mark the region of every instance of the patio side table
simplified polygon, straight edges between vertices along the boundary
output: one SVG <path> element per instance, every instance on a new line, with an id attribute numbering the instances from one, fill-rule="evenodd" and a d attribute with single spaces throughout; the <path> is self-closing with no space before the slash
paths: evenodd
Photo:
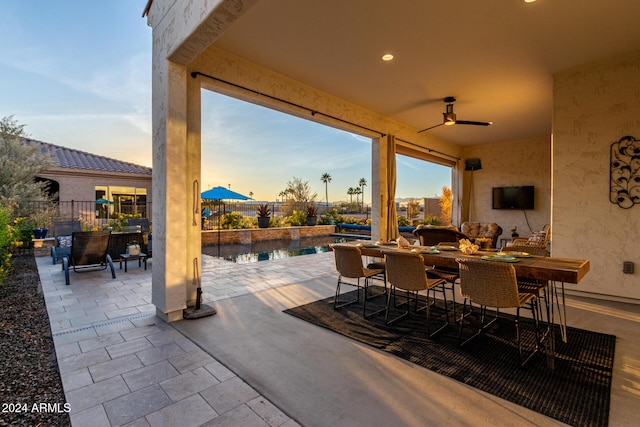
<path id="1" fill-rule="evenodd" d="M 129 260 L 133 260 L 137 259 L 139 264 L 139 267 L 142 266 L 142 262 L 144 262 L 144 269 L 147 270 L 147 255 L 141 252 L 137 255 L 133 255 L 127 254 L 126 253 L 120 254 L 120 269 L 122 269 L 122 265 L 124 260 L 125 272 L 126 274 L 127 270 L 127 264 Z"/>

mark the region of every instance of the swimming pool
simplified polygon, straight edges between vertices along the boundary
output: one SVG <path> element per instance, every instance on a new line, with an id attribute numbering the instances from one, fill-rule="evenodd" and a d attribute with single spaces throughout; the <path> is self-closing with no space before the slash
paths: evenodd
<path id="1" fill-rule="evenodd" d="M 324 236 L 304 237 L 297 240 L 269 240 L 256 242 L 252 244 L 235 244 L 207 245 L 202 247 L 202 253 L 238 263 L 249 263 L 312 254 L 327 252 L 329 244 L 348 241 L 352 241 L 357 238 L 352 236 L 347 237 L 335 235 L 326 235 Z M 370 238 L 367 236 L 362 236 L 366 239 Z"/>

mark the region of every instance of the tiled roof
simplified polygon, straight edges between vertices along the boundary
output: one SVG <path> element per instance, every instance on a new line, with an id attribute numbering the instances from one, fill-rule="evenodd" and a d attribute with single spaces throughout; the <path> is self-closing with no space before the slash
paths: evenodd
<path id="1" fill-rule="evenodd" d="M 75 169 L 80 169 L 120 173 L 134 173 L 148 175 L 152 175 L 152 169 L 148 167 L 142 166 L 89 153 L 78 150 L 47 143 L 27 138 L 23 139 L 24 144 L 38 144 L 41 148 L 42 152 L 51 154 L 55 162 L 57 167 Z"/>

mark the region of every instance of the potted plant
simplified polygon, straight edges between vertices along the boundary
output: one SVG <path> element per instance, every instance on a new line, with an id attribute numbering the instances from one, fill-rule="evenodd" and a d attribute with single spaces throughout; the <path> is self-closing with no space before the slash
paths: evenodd
<path id="1" fill-rule="evenodd" d="M 140 246 L 138 243 L 134 242 L 127 244 L 127 253 L 131 256 L 136 256 L 140 254 Z"/>
<path id="2" fill-rule="evenodd" d="M 315 205 L 309 205 L 307 208 L 307 215 L 306 220 L 307 226 L 315 226 L 317 222 L 317 213 L 318 213 L 317 209 Z"/>
<path id="3" fill-rule="evenodd" d="M 257 210 L 258 218 L 258 224 L 259 228 L 269 228 L 271 210 L 270 209 L 268 205 L 269 204 L 260 204 Z"/>

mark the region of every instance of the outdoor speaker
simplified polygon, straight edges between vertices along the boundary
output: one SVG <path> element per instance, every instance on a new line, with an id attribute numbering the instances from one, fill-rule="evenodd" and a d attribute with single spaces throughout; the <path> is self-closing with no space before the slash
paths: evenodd
<path id="1" fill-rule="evenodd" d="M 466 159 L 465 162 L 465 171 L 473 171 L 482 169 L 481 160 L 476 158 L 474 159 Z"/>

